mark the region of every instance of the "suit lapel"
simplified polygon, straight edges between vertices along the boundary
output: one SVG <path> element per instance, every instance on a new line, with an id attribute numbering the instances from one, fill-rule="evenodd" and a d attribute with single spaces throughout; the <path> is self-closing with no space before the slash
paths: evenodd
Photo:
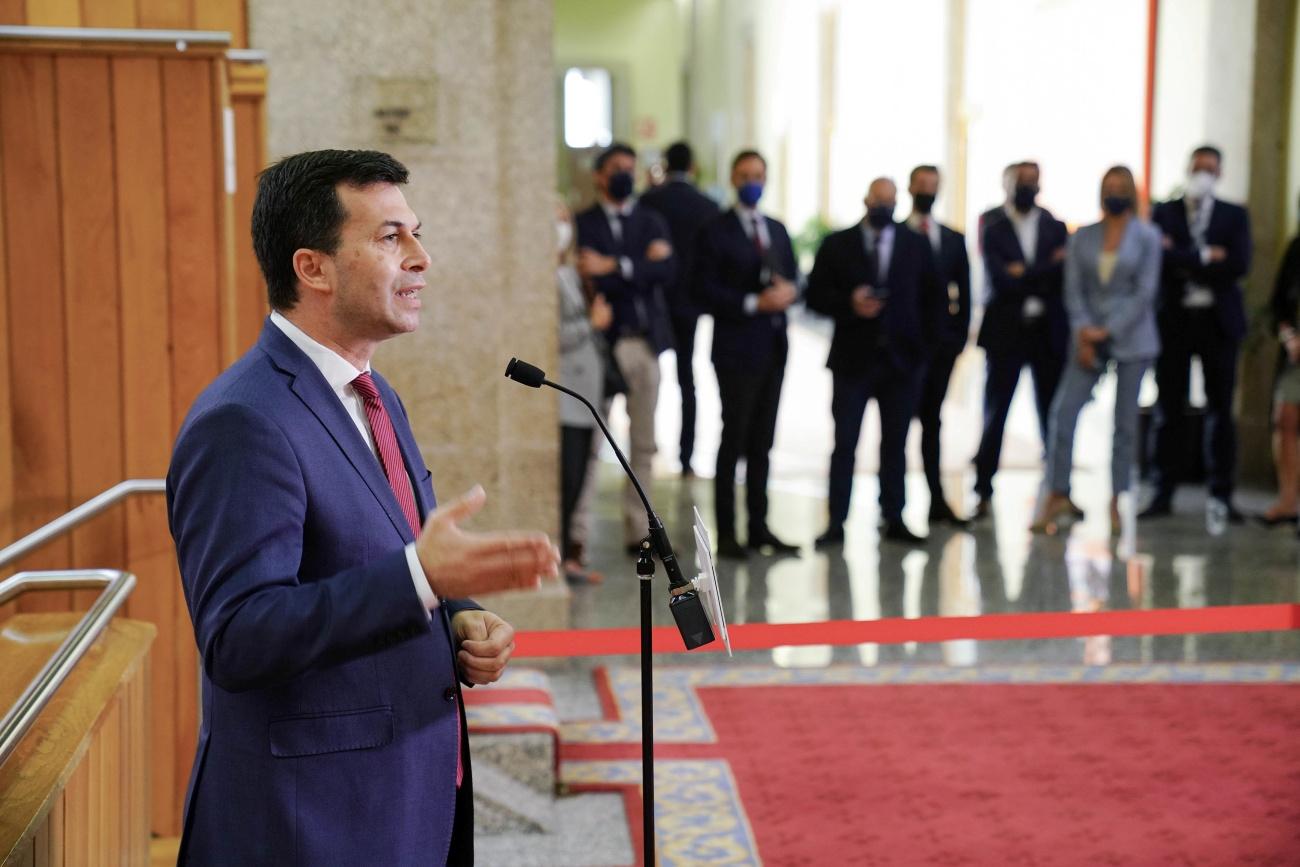
<path id="1" fill-rule="evenodd" d="M 291 378 L 290 388 L 327 431 L 356 471 L 360 475 L 403 539 L 408 542 L 413 541 L 411 531 L 380 464 L 363 439 L 347 412 L 318 369 L 277 326 L 268 321 L 264 327 L 259 343 L 277 367 Z"/>

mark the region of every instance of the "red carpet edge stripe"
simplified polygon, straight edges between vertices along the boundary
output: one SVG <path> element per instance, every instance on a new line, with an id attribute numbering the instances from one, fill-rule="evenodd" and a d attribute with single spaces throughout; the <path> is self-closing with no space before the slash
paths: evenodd
<path id="1" fill-rule="evenodd" d="M 866 621 L 847 620 L 778 624 L 760 623 L 729 626 L 729 633 L 734 650 L 763 650 L 780 646 L 886 644 L 964 639 L 990 640 L 1074 638 L 1098 635 L 1167 635 L 1280 631 L 1300 628 L 1300 604 L 1279 604 L 1218 606 L 1195 609 L 1162 609 L 1091 612 L 1048 612 L 949 617 L 894 618 Z M 640 630 L 635 627 L 622 628 L 545 631 L 517 632 L 514 657 L 570 657 L 633 654 L 640 652 Z M 686 651 L 675 627 L 664 626 L 653 628 L 653 650 L 659 654 Z M 703 649 L 721 652 L 722 642 L 715 642 Z"/>

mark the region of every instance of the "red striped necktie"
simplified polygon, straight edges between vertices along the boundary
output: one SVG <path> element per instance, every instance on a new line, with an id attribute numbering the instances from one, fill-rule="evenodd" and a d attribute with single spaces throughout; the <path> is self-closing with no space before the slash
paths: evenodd
<path id="1" fill-rule="evenodd" d="M 406 470 L 392 423 L 369 372 L 364 372 L 354 379 L 351 384 L 358 395 L 362 398 L 364 410 L 379 454 L 380 461 L 392 490 L 415 536 L 419 536 L 421 527 L 412 485 Z"/>
<path id="2" fill-rule="evenodd" d="M 387 479 L 415 536 L 420 536 L 420 525 L 412 486 L 403 461 L 393 426 L 370 373 L 366 371 L 354 379 L 351 384 L 363 401 L 363 405 Z M 463 779 L 459 709 L 455 709 L 457 749 L 456 786 L 460 787 Z"/>

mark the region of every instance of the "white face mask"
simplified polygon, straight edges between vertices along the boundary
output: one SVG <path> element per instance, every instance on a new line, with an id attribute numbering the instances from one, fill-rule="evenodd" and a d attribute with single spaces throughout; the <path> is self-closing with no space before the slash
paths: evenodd
<path id="1" fill-rule="evenodd" d="M 1204 198 L 1212 192 L 1217 179 L 1214 174 L 1206 171 L 1198 171 L 1189 175 L 1186 186 L 1186 193 L 1188 197 L 1198 200 Z"/>
<path id="2" fill-rule="evenodd" d="M 573 225 L 566 220 L 557 220 L 555 224 L 556 236 L 556 253 L 563 253 L 569 249 L 573 239 Z"/>

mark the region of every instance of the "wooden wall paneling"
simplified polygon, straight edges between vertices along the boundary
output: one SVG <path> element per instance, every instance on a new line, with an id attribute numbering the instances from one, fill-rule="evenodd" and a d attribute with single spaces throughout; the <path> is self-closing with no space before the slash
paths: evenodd
<path id="1" fill-rule="evenodd" d="M 26 9 L 24 0 L 0 0 L 0 25 L 20 25 L 26 23 Z"/>
<path id="2" fill-rule="evenodd" d="M 226 31 L 231 34 L 231 48 L 244 48 L 248 46 L 246 0 L 221 0 L 217 2 L 210 0 L 194 0 L 194 27 L 199 30 Z"/>
<path id="3" fill-rule="evenodd" d="M 124 479 L 120 328 L 113 153 L 112 107 L 108 58 L 65 55 L 55 58 L 64 276 L 65 281 L 68 376 L 69 465 L 71 498 L 74 505 L 85 501 Z M 123 509 L 115 508 L 84 525 L 72 535 L 72 565 L 81 568 L 126 568 Z M 99 592 L 90 590 L 74 593 L 74 604 L 87 609 Z"/>
<path id="4" fill-rule="evenodd" d="M 0 336 L 6 344 L 0 348 L 0 544 L 7 545 L 16 539 L 13 520 L 14 504 L 14 460 L 12 431 L 11 376 L 10 349 L 7 342 L 9 332 L 5 216 L 3 137 L 0 134 Z M 0 605 L 0 624 L 17 611 L 16 602 Z M 0 117 L 4 115 L 5 107 L 3 87 L 0 87 Z M 0 568 L 0 580 L 14 572 L 13 568 Z"/>
<path id="5" fill-rule="evenodd" d="M 63 513 L 68 506 L 66 373 L 61 240 L 57 167 L 54 64 L 49 54 L 0 55 L 0 92 L 4 110 L 0 114 L 0 151 L 3 155 L 5 234 L 9 302 L 8 345 L 11 373 L 14 535 L 23 535 Z M 53 542 L 16 565 L 24 569 L 66 568 L 70 561 L 70 545 L 66 539 Z M 65 610 L 71 605 L 71 593 L 27 593 L 18 602 L 20 611 Z"/>
<path id="6" fill-rule="evenodd" d="M 81 27 L 81 0 L 27 0 L 25 23 L 32 26 Z"/>
<path id="7" fill-rule="evenodd" d="M 100 863 L 107 867 L 127 864 L 124 847 L 125 838 L 122 833 L 122 819 L 127 813 L 128 805 L 121 797 L 122 769 L 121 765 L 123 744 L 122 731 L 122 692 L 111 700 L 111 707 L 101 725 L 95 741 L 100 745 L 100 759 L 98 771 L 98 799 L 103 815 L 98 823 L 101 827 Z"/>
<path id="8" fill-rule="evenodd" d="M 138 28 L 138 19 L 135 0 L 81 0 L 81 14 L 82 26 L 89 27 L 122 28 Z"/>
<path id="9" fill-rule="evenodd" d="M 265 284 L 253 250 L 250 231 L 252 209 L 259 175 L 266 166 L 265 103 L 267 80 L 264 64 L 230 63 L 231 101 L 235 119 L 236 169 L 236 186 L 233 209 L 232 236 L 235 260 L 234 272 L 236 315 L 235 356 L 240 355 L 255 344 L 269 312 Z"/>
<path id="10" fill-rule="evenodd" d="M 139 28 L 177 29 L 194 29 L 194 9 L 191 0 L 137 0 Z M 194 4 L 203 0 L 193 0 Z"/>
<path id="11" fill-rule="evenodd" d="M 69 778 L 63 792 L 64 822 L 64 833 L 63 844 L 65 861 L 69 865 L 86 865 L 91 861 L 89 773 L 83 757 Z"/>
<path id="12" fill-rule="evenodd" d="M 168 346 L 171 341 L 167 271 L 168 256 L 161 69 L 160 61 L 150 58 L 116 57 L 111 61 L 118 199 L 118 233 L 121 294 L 124 443 L 124 470 L 130 478 L 163 477 L 167 468 L 172 435 L 171 370 Z M 135 496 L 126 503 L 128 562 L 140 581 L 129 604 L 130 616 L 150 621 L 158 627 L 157 645 L 160 649 L 152 669 L 151 684 L 155 714 L 152 724 L 161 739 L 172 739 L 175 698 L 175 664 L 169 649 L 175 646 L 177 583 L 174 578 L 174 554 L 167 528 L 165 504 L 161 496 Z M 178 773 L 171 748 L 156 750 L 152 770 L 153 803 L 150 824 L 155 833 L 171 836 L 179 834 Z"/>
<path id="13" fill-rule="evenodd" d="M 220 103 L 214 105 L 217 81 L 224 76 L 224 60 L 176 60 L 162 62 L 164 135 L 167 169 L 167 223 L 170 240 L 168 247 L 172 345 L 172 428 L 174 436 L 197 395 L 219 374 L 224 365 L 221 358 L 224 238 L 224 225 L 228 212 L 222 178 L 224 173 Z M 171 653 L 175 663 L 174 760 L 176 769 L 176 803 L 180 803 L 197 744 L 199 696 L 198 654 L 183 594 L 175 594 L 173 616 L 176 625 Z M 180 587 L 179 572 L 173 567 L 171 582 Z"/>

